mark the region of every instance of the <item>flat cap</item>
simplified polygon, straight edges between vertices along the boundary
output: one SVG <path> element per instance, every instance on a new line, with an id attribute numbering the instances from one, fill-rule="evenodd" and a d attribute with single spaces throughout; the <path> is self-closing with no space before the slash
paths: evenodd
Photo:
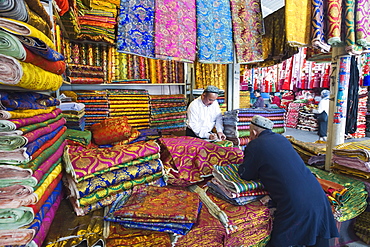
<path id="1" fill-rule="evenodd" d="M 259 115 L 254 115 L 252 119 L 251 123 L 256 126 L 265 129 L 270 129 L 270 131 L 273 127 L 274 123 L 270 120 L 266 118 Z"/>
<path id="2" fill-rule="evenodd" d="M 220 91 L 216 86 L 207 86 L 205 90 L 203 91 L 206 92 L 219 94 L 219 90 Z"/>

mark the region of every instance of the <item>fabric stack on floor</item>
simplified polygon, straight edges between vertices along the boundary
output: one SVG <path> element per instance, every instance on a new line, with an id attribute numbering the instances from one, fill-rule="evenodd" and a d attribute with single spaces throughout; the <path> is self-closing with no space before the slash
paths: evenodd
<path id="1" fill-rule="evenodd" d="M 347 189 L 348 194 L 339 202 L 341 203 L 334 208 L 334 216 L 337 222 L 342 222 L 347 221 L 352 219 L 358 216 L 365 211 L 367 205 L 367 201 L 368 193 L 365 189 L 364 183 L 358 180 L 343 176 L 339 174 L 329 173 L 328 172 L 314 167 L 308 166 L 308 167 L 315 176 L 322 179 L 337 183 Z"/>
<path id="2" fill-rule="evenodd" d="M 333 149 L 333 155 L 332 160 L 333 164 L 332 168 L 335 173 L 344 174 L 363 179 L 368 182 L 370 182 L 370 143 L 369 139 L 364 141 L 354 142 L 349 142 L 341 144 L 337 146 Z"/>
<path id="3" fill-rule="evenodd" d="M 281 107 L 285 109 L 287 109 L 289 104 L 295 100 L 294 94 L 293 91 L 286 91 L 286 92 L 282 94 L 281 103 Z"/>
<path id="4" fill-rule="evenodd" d="M 322 142 L 306 142 L 300 141 L 291 136 L 286 136 L 286 137 L 291 143 L 293 147 L 297 152 L 305 163 L 314 166 L 318 165 L 322 167 L 324 165 L 325 161 L 326 147 L 326 143 Z"/>
<path id="5" fill-rule="evenodd" d="M 298 123 L 300 107 L 301 107 L 306 104 L 302 103 L 296 103 L 292 102 L 288 104 L 287 111 L 285 115 L 285 119 L 286 127 L 292 128 L 296 128 Z"/>
<path id="6" fill-rule="evenodd" d="M 124 116 L 128 118 L 128 123 L 133 127 L 139 129 L 144 129 L 149 128 L 149 117 L 150 113 L 149 104 L 149 95 L 147 90 L 142 90 L 119 89 L 115 90 L 108 90 L 109 114 L 109 118 L 116 118 Z"/>
<path id="7" fill-rule="evenodd" d="M 85 148 L 81 146 L 68 146 L 68 150 L 65 153 L 64 158 L 67 168 L 67 175 L 64 177 L 68 186 L 68 194 L 71 202 L 77 215 L 84 215 L 90 212 L 113 203 L 121 193 L 139 184 L 147 183 L 162 177 L 162 165 L 159 159 L 159 146 L 152 140 L 147 142 L 139 142 L 127 145 L 116 145 L 110 148 Z"/>
<path id="8" fill-rule="evenodd" d="M 155 129 L 163 133 L 165 132 L 180 131 L 185 130 L 186 124 L 185 125 L 186 115 L 186 100 L 185 95 L 181 94 L 175 95 L 149 95 L 151 108 L 150 113 L 151 113 L 150 128 Z"/>
<path id="9" fill-rule="evenodd" d="M 317 121 L 314 116 L 314 113 L 308 112 L 301 110 L 300 112 L 299 110 L 298 123 L 296 127 L 298 129 L 310 131 L 316 131 L 318 130 L 318 126 Z"/>
<path id="10" fill-rule="evenodd" d="M 56 108 L 60 101 L 50 96 L 33 92 L 5 92 L 1 91 L 1 104 L 4 110 L 0 110 L 0 186 L 2 192 L 0 196 L 0 245 L 23 245 L 32 241 L 34 245 L 40 246 L 44 240 L 63 195 L 61 182 L 62 172 L 61 158 L 65 144 L 65 120 L 61 115 L 61 110 Z"/>
<path id="11" fill-rule="evenodd" d="M 85 127 L 85 106 L 83 103 L 71 102 L 62 102 L 59 106 L 59 107 L 62 111 L 62 117 L 66 120 L 66 124 L 65 124 L 68 129 L 73 129 L 77 130 L 84 131 Z"/>
<path id="12" fill-rule="evenodd" d="M 161 187 L 153 186 L 135 186 L 131 194 L 125 198 L 119 198 L 113 205 L 109 213 L 105 218 L 108 221 L 116 222 L 126 228 L 131 228 L 171 233 L 175 235 L 186 235 L 197 220 L 202 205 L 197 194 L 185 188 L 179 188 L 168 186 Z M 115 246 L 122 246 L 118 243 L 123 240 L 115 239 Z"/>
<path id="13" fill-rule="evenodd" d="M 106 119 L 109 115 L 109 107 L 107 93 L 106 91 L 76 91 L 77 95 L 78 95 L 77 99 L 78 103 L 83 103 L 85 106 L 85 123 L 86 121 L 85 128 L 90 130 L 90 126 L 101 121 L 102 120 Z"/>
<path id="14" fill-rule="evenodd" d="M 365 137 L 366 133 L 366 120 L 367 106 L 368 94 L 367 87 L 361 87 L 359 91 L 358 107 L 357 114 L 357 128 L 355 133 L 349 133 L 349 135 L 353 138 L 361 138 Z"/>
<path id="15" fill-rule="evenodd" d="M 214 178 L 208 182 L 207 181 L 208 191 L 217 197 L 234 205 L 245 205 L 251 202 L 258 200 L 269 192 L 263 189 L 263 185 L 257 181 L 246 181 L 240 178 L 237 171 L 239 165 L 232 164 L 227 166 L 221 166 L 215 165 L 214 167 L 213 174 Z"/>
<path id="16" fill-rule="evenodd" d="M 251 120 L 254 115 L 259 115 L 267 118 L 271 120 L 274 124 L 272 131 L 276 133 L 285 133 L 285 125 L 284 118 L 285 110 L 281 109 L 255 108 L 257 109 L 249 108 L 243 108 L 225 112 L 223 118 L 224 132 L 228 140 L 233 141 L 235 145 L 245 146 L 248 142 L 250 134 L 249 129 Z"/>

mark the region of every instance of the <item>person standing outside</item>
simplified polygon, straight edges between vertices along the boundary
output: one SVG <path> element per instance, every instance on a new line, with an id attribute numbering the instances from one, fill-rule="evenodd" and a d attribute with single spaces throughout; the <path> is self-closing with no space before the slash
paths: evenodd
<path id="1" fill-rule="evenodd" d="M 187 110 L 187 122 L 186 135 L 189 136 L 207 139 L 214 140 L 218 139 L 223 140 L 227 139 L 223 132 L 223 123 L 221 110 L 217 100 L 219 92 L 218 88 L 214 86 L 209 86 L 203 91 L 202 95 L 191 102 Z M 215 126 L 215 128 L 217 133 L 213 133 L 212 131 Z"/>
<path id="2" fill-rule="evenodd" d="M 325 89 L 321 92 L 321 99 L 318 105 L 318 110 L 314 109 L 312 112 L 316 114 L 316 116 L 318 124 L 318 130 L 319 140 L 326 141 L 327 139 L 327 129 L 328 121 L 329 105 L 329 101 L 330 91 Z"/>
<path id="3" fill-rule="evenodd" d="M 284 136 L 272 132 L 273 125 L 272 121 L 256 114 L 251 120 L 250 131 L 250 141 L 244 151 L 244 160 L 238 169 L 238 173 L 243 180 L 259 180 L 264 186 L 272 200 L 271 202 L 276 208 L 273 218 L 273 227 L 270 240 L 267 246 L 272 247 L 311 246 L 320 247 L 329 247 L 329 239 L 339 236 L 338 232 L 330 204 L 321 186 L 316 178 L 306 166 L 301 158 L 294 149 L 289 141 Z"/>
<path id="4" fill-rule="evenodd" d="M 252 106 L 252 108 L 256 108 L 261 107 L 261 108 L 265 107 L 265 105 L 263 97 L 261 95 L 261 91 L 258 89 L 254 90 L 254 94 L 253 92 L 254 95 L 257 99 Z"/>

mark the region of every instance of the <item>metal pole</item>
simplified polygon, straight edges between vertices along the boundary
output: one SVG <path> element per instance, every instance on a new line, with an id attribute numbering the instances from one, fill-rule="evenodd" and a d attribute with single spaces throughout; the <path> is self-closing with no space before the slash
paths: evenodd
<path id="1" fill-rule="evenodd" d="M 329 171 L 330 170 L 332 155 L 332 151 L 334 147 L 344 142 L 345 125 L 346 121 L 347 100 L 349 81 L 351 55 L 345 55 L 346 53 L 343 45 L 339 47 L 332 47 L 332 63 L 331 61 L 332 70 L 330 78 L 330 98 L 328 120 L 328 136 L 327 140 L 326 147 L 325 170 Z"/>

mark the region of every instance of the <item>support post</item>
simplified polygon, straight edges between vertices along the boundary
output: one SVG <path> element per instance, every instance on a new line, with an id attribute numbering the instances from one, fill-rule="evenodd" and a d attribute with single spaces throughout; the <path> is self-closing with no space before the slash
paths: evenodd
<path id="1" fill-rule="evenodd" d="M 227 110 L 232 110 L 240 108 L 240 64 L 235 62 L 232 64 L 228 64 L 227 69 L 228 67 L 227 80 Z"/>
<path id="2" fill-rule="evenodd" d="M 343 45 L 339 47 L 332 47 L 332 60 L 331 64 L 332 68 L 330 79 L 330 98 L 328 120 L 328 136 L 326 146 L 325 170 L 329 171 L 331 166 L 332 152 L 333 148 L 338 145 L 344 142 L 344 138 L 346 119 L 347 103 L 348 89 L 349 83 L 350 69 L 351 55 L 345 55 L 346 53 Z"/>

